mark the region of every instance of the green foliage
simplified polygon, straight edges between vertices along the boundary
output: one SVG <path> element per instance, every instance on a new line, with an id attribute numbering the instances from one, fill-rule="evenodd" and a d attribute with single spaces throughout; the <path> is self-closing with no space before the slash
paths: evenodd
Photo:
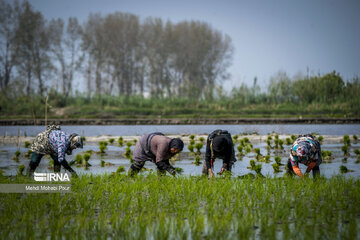
<path id="1" fill-rule="evenodd" d="M 275 164 L 272 164 L 273 169 L 275 173 L 281 172 L 280 167 L 277 163 L 273 163 Z"/>
<path id="2" fill-rule="evenodd" d="M 261 239 L 278 239 L 280 234 L 282 239 L 316 239 L 326 236 L 341 236 L 345 239 L 357 239 L 359 235 L 357 214 L 360 210 L 360 181 L 343 176 L 333 177 L 329 179 L 321 177 L 315 181 L 310 177 L 299 180 L 292 178 L 263 178 L 255 177 L 251 174 L 241 177 L 207 179 L 200 176 L 157 177 L 155 173 L 150 173 L 129 178 L 126 174 L 82 175 L 77 179 L 71 178 L 71 194 L 27 194 L 25 198 L 17 194 L 1 194 L 1 220 L 12 223 L 0 229 L 1 239 L 43 239 L 52 238 L 67 239 L 73 237 L 84 239 L 95 239 L 110 236 L 114 239 L 257 239 L 261 235 Z M 28 183 L 29 180 L 22 177 L 5 178 L 1 177 L 1 183 Z M 61 213 L 57 217 L 53 216 L 54 211 L 49 211 L 49 206 L 53 209 L 61 209 Z M 313 218 L 315 208 L 317 217 Z M 219 211 L 219 206 L 226 206 Z M 35 222 L 37 227 L 33 228 Z"/>
<path id="3" fill-rule="evenodd" d="M 202 143 L 196 143 L 195 146 L 196 150 L 197 148 L 197 153 L 200 154 L 200 150 L 202 149 L 203 145 Z"/>
<path id="4" fill-rule="evenodd" d="M 357 135 L 353 135 L 353 140 L 356 142 L 358 139 Z"/>
<path id="5" fill-rule="evenodd" d="M 18 166 L 17 176 L 18 174 L 18 176 L 22 176 L 25 169 L 25 165 L 22 164 Z"/>
<path id="6" fill-rule="evenodd" d="M 357 155 L 360 155 L 360 153 L 359 149 L 354 149 L 354 153 Z"/>
<path id="7" fill-rule="evenodd" d="M 291 139 L 294 141 L 298 138 L 294 135 L 291 135 Z"/>
<path id="8" fill-rule="evenodd" d="M 190 144 L 189 146 L 188 144 L 188 149 L 192 154 L 194 151 L 194 146 Z"/>
<path id="9" fill-rule="evenodd" d="M 319 142 L 322 143 L 324 138 L 322 137 L 324 136 L 319 136 L 318 139 Z"/>
<path id="10" fill-rule="evenodd" d="M 191 139 L 190 141 L 190 145 L 195 145 L 195 140 Z"/>
<path id="11" fill-rule="evenodd" d="M 75 160 L 74 160 L 76 164 L 82 164 L 83 160 L 83 156 L 81 154 L 77 154 L 75 157 Z"/>
<path id="12" fill-rule="evenodd" d="M 25 141 L 24 146 L 25 148 L 29 148 L 31 144 L 30 143 L 29 141 Z"/>
<path id="13" fill-rule="evenodd" d="M 348 168 L 346 166 L 342 165 L 340 167 L 340 172 L 343 173 L 347 173 L 348 172 Z"/>
<path id="14" fill-rule="evenodd" d="M 238 145 L 237 148 L 239 154 L 242 154 L 243 148 L 243 146 L 242 145 Z"/>
<path id="15" fill-rule="evenodd" d="M 114 138 L 110 138 L 109 141 L 110 144 L 113 144 L 115 140 Z"/>
<path id="16" fill-rule="evenodd" d="M 178 174 L 183 172 L 183 169 L 178 167 L 175 167 L 176 174 L 177 172 Z"/>
<path id="17" fill-rule="evenodd" d="M 343 145 L 341 148 L 342 152 L 343 150 L 344 156 L 348 156 L 349 154 L 349 149 L 348 145 Z"/>
<path id="18" fill-rule="evenodd" d="M 118 139 L 118 146 L 122 147 L 124 143 L 123 137 L 120 136 Z"/>
<path id="19" fill-rule="evenodd" d="M 200 137 L 199 140 L 200 142 L 204 144 L 205 138 L 204 137 Z"/>
<path id="20" fill-rule="evenodd" d="M 85 142 L 86 141 L 86 137 L 85 136 L 81 136 L 82 141 Z"/>
<path id="21" fill-rule="evenodd" d="M 277 165 L 282 165 L 281 162 L 281 157 L 279 156 L 275 156 L 275 158 L 274 159 Z"/>
<path id="22" fill-rule="evenodd" d="M 119 174 L 123 172 L 125 172 L 125 170 L 124 166 L 119 166 L 116 171 L 117 174 Z"/>
<path id="23" fill-rule="evenodd" d="M 197 166 L 201 164 L 200 156 L 198 155 L 195 156 L 195 161 L 193 163 Z"/>
<path id="24" fill-rule="evenodd" d="M 286 145 L 292 145 L 293 142 L 292 141 L 290 138 L 286 138 Z"/>
<path id="25" fill-rule="evenodd" d="M 87 162 L 88 162 L 91 156 L 91 154 L 87 153 L 86 152 L 83 156 L 83 159 Z"/>
<path id="26" fill-rule="evenodd" d="M 195 138 L 195 135 L 193 134 L 192 134 L 188 137 L 192 140 L 196 139 Z"/>
<path id="27" fill-rule="evenodd" d="M 101 167 L 104 167 L 105 165 L 105 161 L 101 159 L 100 164 Z"/>
<path id="28" fill-rule="evenodd" d="M 348 135 L 344 135 L 343 140 L 344 145 L 350 146 L 351 144 L 350 137 Z"/>
<path id="29" fill-rule="evenodd" d="M 251 159 L 249 163 L 250 163 L 250 166 L 248 168 L 252 169 L 250 170 L 255 170 L 256 163 L 255 160 Z"/>

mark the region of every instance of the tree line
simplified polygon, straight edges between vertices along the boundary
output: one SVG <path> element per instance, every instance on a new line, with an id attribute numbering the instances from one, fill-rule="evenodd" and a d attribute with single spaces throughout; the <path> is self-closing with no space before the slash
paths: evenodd
<path id="1" fill-rule="evenodd" d="M 118 12 L 105 15 L 91 13 L 86 21 L 82 24 L 75 18 L 71 17 L 66 22 L 62 19 L 56 19 L 46 20 L 41 12 L 34 10 L 28 1 L 8 3 L 4 0 L 0 0 L 0 36 L 1 52 L 0 87 L 3 92 L 11 87 L 17 88 L 16 92 L 20 92 L 26 95 L 39 94 L 43 96 L 54 86 L 66 96 L 75 92 L 74 79 L 84 79 L 86 87 L 86 92 L 90 95 L 97 94 L 130 95 L 138 94 L 142 95 L 146 92 L 155 97 L 178 96 L 176 97 L 205 98 L 212 97 L 214 87 L 228 77 L 227 68 L 230 64 L 233 49 L 230 37 L 213 28 L 208 23 L 197 21 L 184 21 L 176 24 L 156 18 L 149 17 L 142 21 L 136 15 Z"/>

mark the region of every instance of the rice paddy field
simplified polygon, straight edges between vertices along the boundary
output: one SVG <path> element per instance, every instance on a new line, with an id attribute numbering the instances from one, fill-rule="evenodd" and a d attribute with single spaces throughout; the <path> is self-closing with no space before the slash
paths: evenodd
<path id="1" fill-rule="evenodd" d="M 145 171 L 131 178 L 126 174 L 132 159 L 131 152 L 138 137 L 115 136 L 87 137 L 85 147 L 67 158 L 80 177 L 71 179 L 71 193 L 0 193 L 0 239 L 172 239 L 360 239 L 360 212 L 359 143 L 356 135 L 334 136 L 317 136 L 322 142 L 323 163 L 320 165 L 321 177 L 314 180 L 311 175 L 302 179 L 285 174 L 288 151 L 295 136 L 287 135 L 279 135 L 274 133 L 267 135 L 233 135 L 237 158 L 232 174 L 218 175 L 213 179 L 201 176 L 201 166 L 204 156 L 206 135 L 192 135 L 180 136 L 186 144 L 184 151 L 170 162 L 178 169 L 179 174 L 175 177 L 158 175 L 154 164 L 147 162 Z M 24 172 L 23 166 L 27 166 L 29 161 L 26 155 L 30 138 L 14 139 L 0 144 L 0 183 L 35 183 L 33 179 L 23 176 Z M 51 161 L 45 156 L 37 170 L 38 172 L 52 172 Z M 221 161 L 217 159 L 214 172 L 220 171 Z"/>

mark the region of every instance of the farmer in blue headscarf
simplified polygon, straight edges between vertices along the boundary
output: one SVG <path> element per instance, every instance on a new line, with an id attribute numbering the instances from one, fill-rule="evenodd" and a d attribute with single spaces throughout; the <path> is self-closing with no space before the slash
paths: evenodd
<path id="1" fill-rule="evenodd" d="M 30 160 L 28 172 L 28 176 L 32 175 L 39 164 L 41 160 L 44 155 L 49 154 L 54 161 L 54 172 L 60 172 L 61 165 L 67 170 L 73 174 L 71 175 L 76 175 L 76 173 L 69 165 L 65 158 L 65 154 L 71 155 L 73 150 L 77 148 L 83 148 L 83 142 L 82 137 L 76 134 L 77 133 L 68 134 L 60 130 L 60 126 L 56 125 L 49 125 L 45 131 L 38 134 L 30 148 L 31 152 Z"/>
<path id="2" fill-rule="evenodd" d="M 317 177 L 320 173 L 319 165 L 321 164 L 322 160 L 321 153 L 321 149 L 319 141 L 313 136 L 310 134 L 305 135 L 300 135 L 295 141 L 292 146 L 290 150 L 290 156 L 288 162 L 287 172 L 292 175 L 296 174 L 300 177 L 304 177 L 299 167 L 299 162 L 307 166 L 307 169 L 305 175 L 309 173 L 312 169 L 313 177 Z"/>

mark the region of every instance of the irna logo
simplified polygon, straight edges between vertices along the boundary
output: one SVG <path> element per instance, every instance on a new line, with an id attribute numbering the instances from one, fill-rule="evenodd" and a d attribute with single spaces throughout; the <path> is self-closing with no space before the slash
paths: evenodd
<path id="1" fill-rule="evenodd" d="M 34 180 L 37 181 L 45 181 L 49 182 L 54 181 L 56 182 L 61 181 L 70 181 L 70 179 L 68 173 L 34 173 Z"/>

